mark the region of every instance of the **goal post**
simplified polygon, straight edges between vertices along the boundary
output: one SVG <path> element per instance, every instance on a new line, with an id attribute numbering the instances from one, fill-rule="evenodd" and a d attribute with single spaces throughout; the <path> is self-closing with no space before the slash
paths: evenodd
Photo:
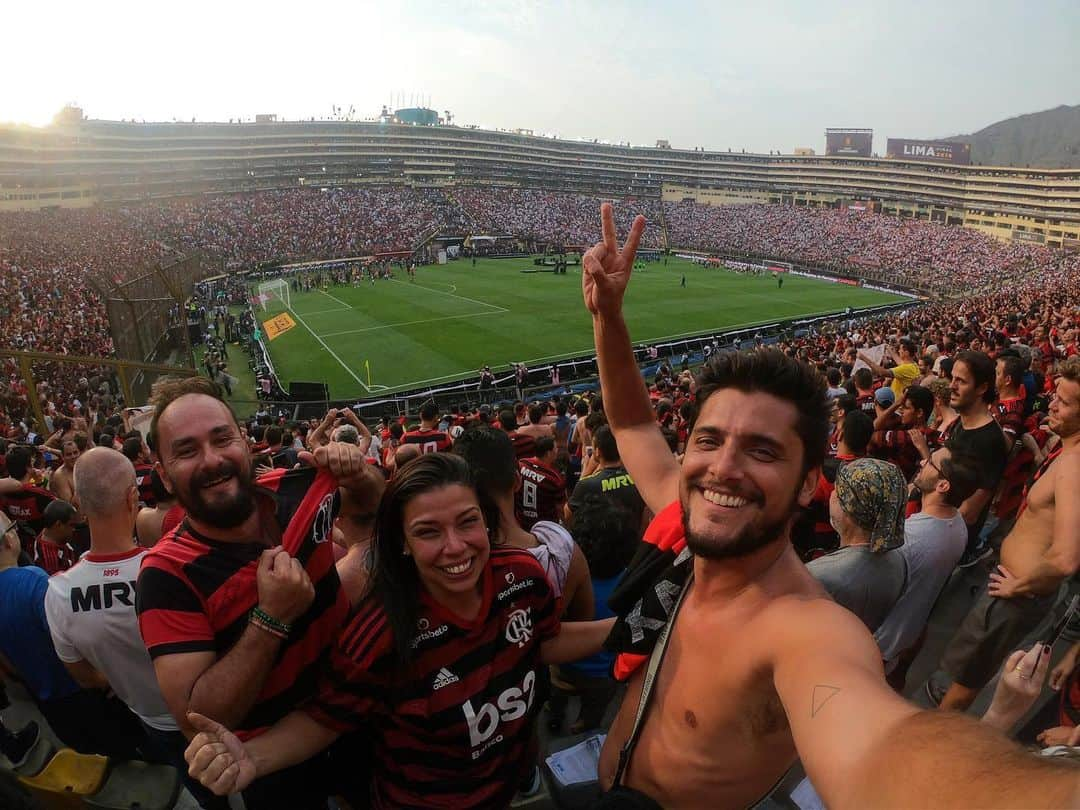
<path id="1" fill-rule="evenodd" d="M 280 278 L 259 283 L 257 290 L 262 309 L 265 312 L 273 306 L 273 302 L 280 301 L 285 309 L 291 309 L 290 288 L 287 280 Z"/>

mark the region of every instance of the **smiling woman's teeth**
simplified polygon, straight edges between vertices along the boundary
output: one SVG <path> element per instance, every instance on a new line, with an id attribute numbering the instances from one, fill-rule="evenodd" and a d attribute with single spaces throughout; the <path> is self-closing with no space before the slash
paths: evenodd
<path id="1" fill-rule="evenodd" d="M 709 490 L 702 490 L 703 497 L 708 501 L 717 505 L 735 508 L 740 507 L 748 503 L 747 499 L 737 496 L 719 493 Z"/>
<path id="2" fill-rule="evenodd" d="M 444 571 L 452 575 L 462 574 L 469 570 L 474 560 L 470 559 L 454 566 L 442 567 Z"/>

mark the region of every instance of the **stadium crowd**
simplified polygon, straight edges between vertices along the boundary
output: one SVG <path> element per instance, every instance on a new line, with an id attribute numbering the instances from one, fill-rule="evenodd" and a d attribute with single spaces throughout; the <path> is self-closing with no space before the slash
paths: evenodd
<path id="1" fill-rule="evenodd" d="M 451 191 L 473 232 L 503 234 L 564 246 L 588 246 L 595 237 L 599 199 L 591 195 L 560 193 L 533 189 L 465 187 Z M 659 201 L 651 198 L 638 198 L 620 201 L 617 228 L 621 234 L 628 233 L 634 214 L 642 214 L 651 222 L 659 222 Z M 660 247 L 662 240 L 661 229 L 655 228 L 645 239 L 645 246 Z"/>
<path id="2" fill-rule="evenodd" d="M 1004 242 L 971 229 L 850 210 L 770 205 L 705 206 L 690 202 L 664 203 L 670 245 L 682 248 L 745 254 L 851 272 L 860 269 L 886 273 L 886 277 L 942 292 L 973 291 L 989 284 L 1006 285 L 1039 271 L 1047 272 L 1067 264 L 1075 266 L 1077 259 L 1069 259 L 1049 248 L 1020 241 Z"/>
<path id="3" fill-rule="evenodd" d="M 466 225 L 461 212 L 441 190 L 407 188 L 385 189 L 313 189 L 285 190 L 219 197 L 191 202 L 174 202 L 130 211 L 139 229 L 157 233 L 182 250 L 203 251 L 225 259 L 227 269 L 246 269 L 265 262 L 362 256 L 415 249 L 417 242 L 437 228 L 459 233 Z"/>
<path id="4" fill-rule="evenodd" d="M 870 258 L 917 274 L 895 245 L 909 238 L 938 274 L 994 286 L 980 295 L 827 327 L 746 352 L 714 351 L 697 375 L 664 365 L 643 386 L 620 306 L 642 223 L 604 218 L 604 241 L 585 256 L 583 287 L 595 327 L 602 393 L 440 411 L 434 402 L 368 427 L 350 408 L 294 423 L 265 411 L 239 422 L 207 378 L 163 381 L 155 389 L 149 430 L 134 429 L 119 412 L 100 420 L 64 410 L 70 398 L 107 411 L 116 395 L 104 374 L 43 387 L 52 421 L 35 447 L 12 433 L 0 486 L 0 650 L 62 742 L 82 751 L 171 763 L 185 770 L 189 790 L 205 807 L 223 807 L 223 794 L 242 790 L 248 807 L 325 807 L 328 794 L 375 806 L 502 806 L 540 790 L 536 726 L 547 698 L 552 733 L 597 729 L 624 681 L 630 697 L 619 707 L 598 767 L 608 807 L 752 805 L 799 757 L 825 803 L 838 806 L 987 804 L 1064 807 L 1075 794 L 1077 771 L 1012 747 L 1006 736 L 1050 681 L 1060 693 L 1056 722 L 1028 741 L 1065 755 L 1080 744 L 1080 634 L 1052 667 L 1044 626 L 1062 614 L 1061 593 L 1080 568 L 1080 264 L 1047 252 L 992 248 L 923 223 L 884 224 L 846 213 L 748 210 L 699 226 L 741 244 Z M 107 256 L 107 239 L 71 236 L 64 249 L 5 223 L 12 316 L 36 326 L 37 305 L 62 313 L 76 306 L 81 274 Z M 271 202 L 221 200 L 210 217 L 176 203 L 184 247 L 213 245 L 235 263 L 305 245 L 289 219 L 230 229 Z M 570 202 L 538 229 L 528 212 L 552 194 L 455 190 L 468 226 L 595 239 L 595 219 Z M 954 569 L 979 566 L 986 576 L 931 680 L 913 685 L 906 676 Z M 998 673 L 1002 674 L 982 724 L 962 723 L 951 711 L 921 712 L 895 695 L 919 687 L 943 710 L 965 711 Z M 438 198 L 408 191 L 375 228 L 389 246 L 409 232 L 409 210 L 439 211 Z M 341 252 L 367 248 L 341 219 L 303 215 Z M 27 731 L 0 727 L 0 749 L 16 761 Z M 116 233 L 161 233 L 143 211 Z M 135 263 L 163 255 L 156 242 L 123 255 Z M 64 337 L 43 321 L 32 346 Z M 636 695 L 646 705 L 644 734 L 635 729 Z M 26 291 L 24 277 L 49 279 L 56 287 Z M 583 698 L 580 717 L 568 717 L 570 696 Z M 652 655 L 661 676 L 643 687 Z M 14 413 L 18 390 L 9 384 L 4 400 Z M 740 655 L 716 655 L 716 637 Z"/>

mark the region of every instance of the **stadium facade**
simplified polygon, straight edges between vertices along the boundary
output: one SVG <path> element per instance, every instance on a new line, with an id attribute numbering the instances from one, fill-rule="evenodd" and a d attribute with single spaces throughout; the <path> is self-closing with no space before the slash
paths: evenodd
<path id="1" fill-rule="evenodd" d="M 310 186 L 406 184 L 417 186 L 485 184 L 595 193 L 614 197 L 641 196 L 715 204 L 763 202 L 808 206 L 869 205 L 883 213 L 962 225 L 999 237 L 1080 250 L 1080 170 L 1025 169 L 941 164 L 870 157 L 758 154 L 621 146 L 454 126 L 414 126 L 375 122 L 332 121 L 236 123 L 135 123 L 85 119 L 72 109 L 47 128 L 0 126 L 0 211 L 58 206 L 129 205 L 149 200 Z"/>

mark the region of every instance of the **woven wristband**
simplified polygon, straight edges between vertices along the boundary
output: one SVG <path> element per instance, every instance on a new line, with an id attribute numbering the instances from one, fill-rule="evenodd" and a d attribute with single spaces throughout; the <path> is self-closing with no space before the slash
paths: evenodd
<path id="1" fill-rule="evenodd" d="M 281 640 L 287 640 L 288 636 L 287 634 L 265 623 L 253 616 L 249 617 L 249 624 L 250 624 L 267 633 Z"/>
<path id="2" fill-rule="evenodd" d="M 257 606 L 251 610 L 251 617 L 287 635 L 292 631 L 291 625 L 285 623 L 275 618 Z"/>

